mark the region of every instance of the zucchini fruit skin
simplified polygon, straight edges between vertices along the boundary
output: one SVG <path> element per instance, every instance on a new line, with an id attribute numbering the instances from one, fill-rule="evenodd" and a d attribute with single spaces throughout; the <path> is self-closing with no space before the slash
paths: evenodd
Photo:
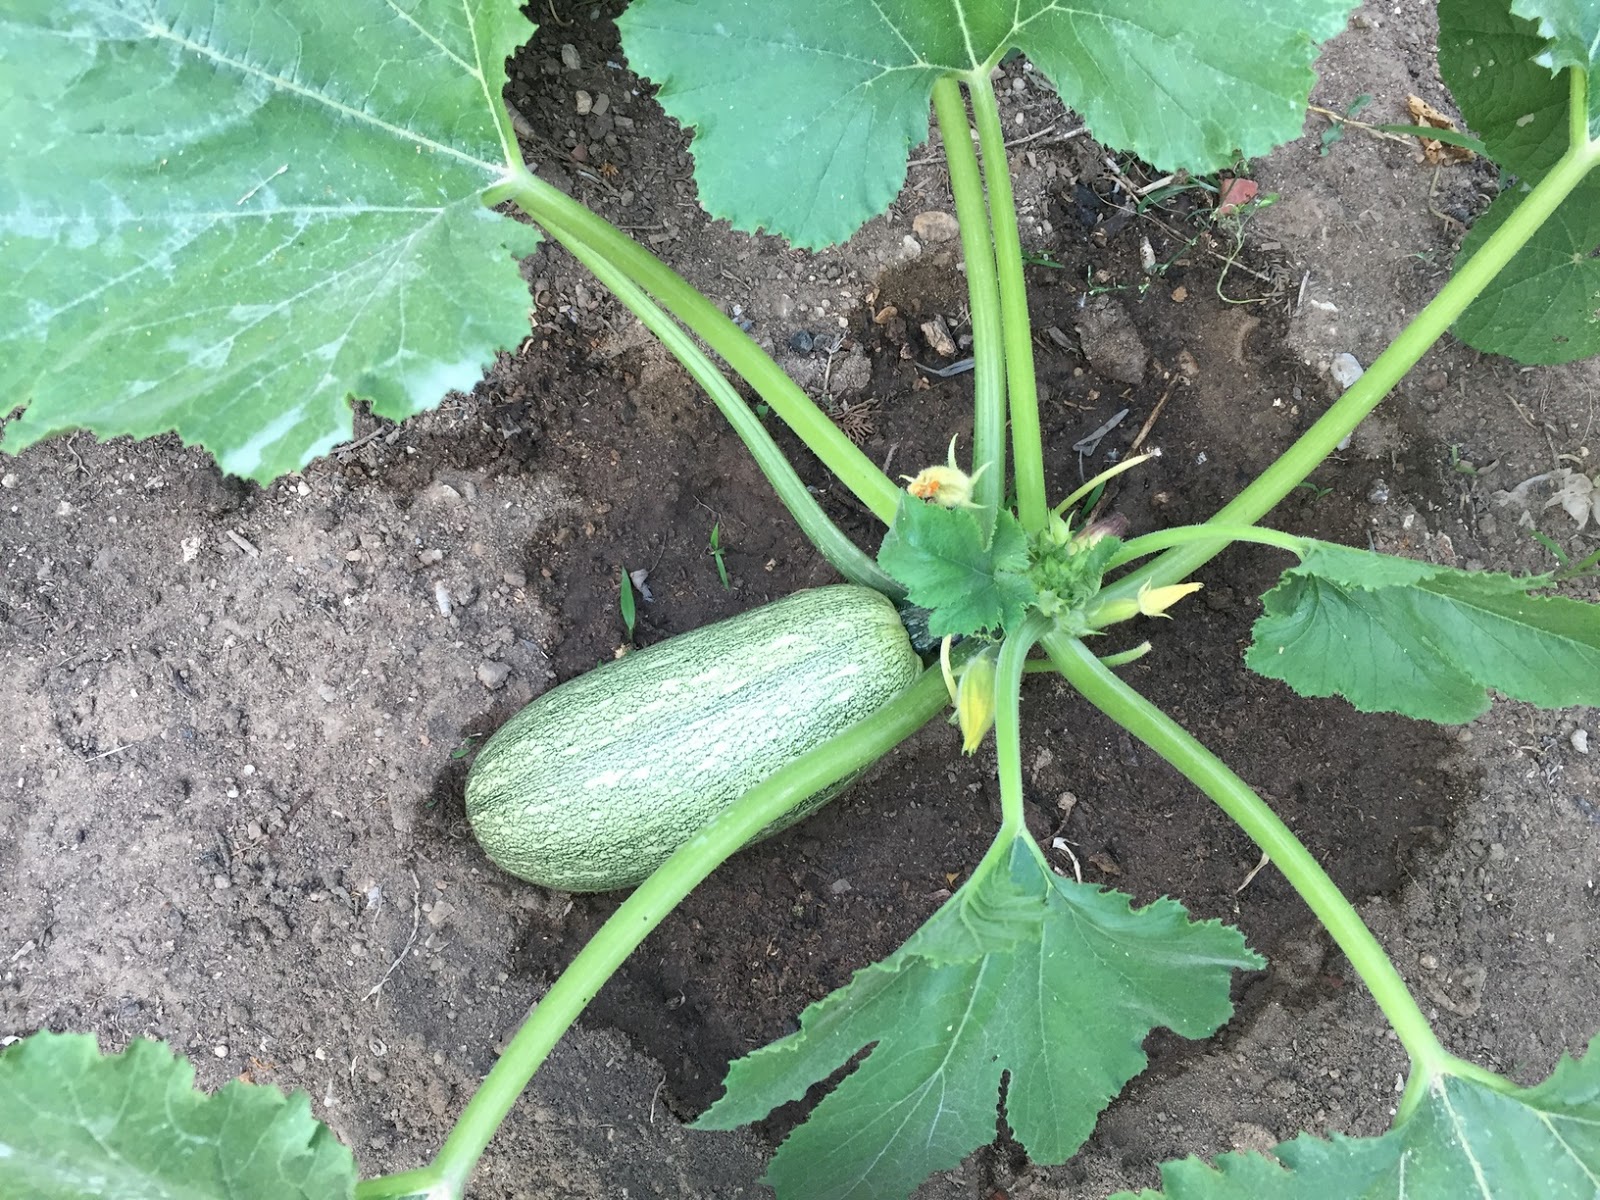
<path id="1" fill-rule="evenodd" d="M 923 667 L 891 602 L 869 588 L 846 584 L 808 590 L 609 662 L 544 693 L 508 721 L 481 750 L 466 782 L 466 808 L 475 836 L 490 858 L 508 873 L 541 886 L 577 893 L 635 886 L 744 792 L 885 703 L 918 677 Z M 805 800 L 753 840 L 773 834 L 819 808 L 849 786 L 849 778 Z"/>

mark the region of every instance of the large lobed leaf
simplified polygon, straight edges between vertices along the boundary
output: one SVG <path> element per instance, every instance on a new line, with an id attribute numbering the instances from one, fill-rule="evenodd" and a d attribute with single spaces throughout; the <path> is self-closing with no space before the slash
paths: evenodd
<path id="1" fill-rule="evenodd" d="M 1228 1018 L 1230 972 L 1262 966 L 1237 931 L 1214 922 L 1195 923 L 1170 899 L 1135 910 L 1128 896 L 1055 877 L 1025 835 L 987 858 L 975 874 L 900 950 L 801 1014 L 801 1031 L 733 1063 L 724 1096 L 697 1122 L 702 1128 L 733 1128 L 797 1098 L 870 1045 L 867 1055 L 781 1146 L 766 1177 L 782 1200 L 880 1200 L 906 1195 L 932 1172 L 952 1166 L 993 1137 L 1002 1076 L 1009 1074 L 1003 1110 L 1008 1124 L 1036 1162 L 1062 1162 L 1085 1141 L 1101 1108 L 1146 1064 L 1140 1042 L 1157 1025 L 1194 1039 L 1210 1034 Z"/>
<path id="2" fill-rule="evenodd" d="M 159 1043 L 140 1039 L 121 1053 L 101 1056 L 92 1036 L 38 1033 L 0 1053 L 0 1195 L 35 1200 L 80 1200 L 91 1196 L 135 1200 L 336 1200 L 354 1195 L 356 1168 L 350 1152 L 312 1115 L 304 1092 L 288 1097 L 274 1088 L 232 1081 L 212 1096 L 193 1090 L 193 1066 Z"/>
<path id="3" fill-rule="evenodd" d="M 1260 674 L 1286 682 L 1303 696 L 1342 695 L 1361 711 L 1388 711 L 1444 723 L 1466 722 L 1488 709 L 1488 688 L 1548 708 L 1600 704 L 1600 606 L 1562 598 L 1529 595 L 1529 589 L 1549 584 L 1547 578 L 1518 579 L 1504 574 L 1468 572 L 1307 539 L 1302 558 L 1263 599 L 1264 614 L 1255 625 L 1246 664 Z"/>
<path id="4" fill-rule="evenodd" d="M 1600 45 L 1600 6 L 1572 0 L 1519 0 L 1508 9 L 1505 0 L 1440 0 L 1440 69 L 1470 127 L 1481 136 L 1490 155 L 1512 178 L 1462 244 L 1458 262 L 1464 262 L 1508 219 L 1525 194 L 1567 149 L 1570 88 L 1565 73 L 1551 73 L 1569 66 L 1592 72 Z M 1600 177 L 1590 176 L 1570 196 L 1457 321 L 1454 333 L 1473 348 L 1534 364 L 1564 363 L 1600 352 L 1600 261 L 1593 252 L 1600 243 Z M 1600 138 L 1600 88 L 1590 87 L 1590 138 Z"/>
<path id="5" fill-rule="evenodd" d="M 695 130 L 696 175 L 707 211 L 745 230 L 768 229 L 808 247 L 842 241 L 891 202 L 904 183 L 909 147 L 926 139 L 931 86 L 941 75 L 987 72 L 1011 49 L 1021 49 L 1105 144 L 1138 154 L 1165 169 L 1216 170 L 1243 155 L 1259 155 L 1300 134 L 1317 44 L 1342 29 L 1353 0 L 1084 0 L 1069 6 L 1054 0 L 1019 0 L 1010 4 L 935 0 L 637 0 L 618 22 L 631 66 L 660 84 L 659 100 L 670 114 Z"/>
<path id="6" fill-rule="evenodd" d="M 507 0 L 340 0 L 134 0 L 116 5 L 78 0 L 13 0 L 0 15 L 0 392 L 25 410 L 7 429 L 2 447 L 13 452 L 64 429 L 144 436 L 171 430 L 210 449 L 227 471 L 263 481 L 300 466 L 351 434 L 350 395 L 370 399 L 377 414 L 398 419 L 439 403 L 447 389 L 471 387 L 496 349 L 526 335 L 527 292 L 512 255 L 532 251 L 537 236 L 484 207 L 481 193 L 504 175 L 517 147 L 501 100 L 505 59 L 533 28 Z"/>
<path id="7" fill-rule="evenodd" d="M 1377 1138 L 1355 1139 L 1337 1136 L 1328 1142 L 1305 1135 L 1273 1148 L 1274 1162 L 1255 1154 L 1233 1153 L 1220 1156 L 1214 1168 L 1193 1158 L 1163 1165 L 1161 1192 L 1124 1193 L 1112 1200 L 1593 1200 L 1600 1188 L 1600 1058 L 1598 1038 L 1582 1061 L 1563 1060 L 1550 1079 L 1533 1088 L 1499 1092 L 1474 1081 L 1448 1075 L 1436 1081 L 1415 1113 L 1397 1128 Z"/>

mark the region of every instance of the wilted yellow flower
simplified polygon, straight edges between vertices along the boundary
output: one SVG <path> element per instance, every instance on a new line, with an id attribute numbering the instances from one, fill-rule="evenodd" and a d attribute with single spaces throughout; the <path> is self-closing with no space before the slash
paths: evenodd
<path id="1" fill-rule="evenodd" d="M 912 495 L 947 508 L 962 507 L 973 508 L 977 506 L 972 499 L 974 485 L 987 466 L 987 462 L 970 476 L 957 466 L 955 455 L 956 438 L 952 437 L 950 445 L 947 465 L 924 468 L 915 477 L 902 476 L 907 482 L 907 491 Z"/>
<path id="2" fill-rule="evenodd" d="M 994 655 L 985 652 L 969 661 L 962 672 L 957 688 L 956 709 L 958 721 L 963 737 L 963 752 L 969 756 L 975 753 L 987 733 L 994 725 L 996 705 L 996 664 Z"/>

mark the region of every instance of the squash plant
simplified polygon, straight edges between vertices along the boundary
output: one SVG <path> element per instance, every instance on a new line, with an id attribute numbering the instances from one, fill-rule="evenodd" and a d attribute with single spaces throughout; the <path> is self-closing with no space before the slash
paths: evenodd
<path id="1" fill-rule="evenodd" d="M 1600 608 L 1550 592 L 1596 560 L 1533 579 L 1460 571 L 1286 535 L 1256 524 L 1344 438 L 1446 329 L 1482 349 L 1550 363 L 1599 351 L 1600 131 L 1600 4 L 1561 0 L 1441 0 L 1441 68 L 1508 185 L 1468 239 L 1452 280 L 1337 404 L 1209 522 L 1119 540 L 1073 522 L 1073 497 L 1046 495 L 1019 236 L 990 69 L 1009 52 L 1025 53 L 1102 140 L 1165 167 L 1207 171 L 1298 134 L 1316 45 L 1342 27 L 1350 0 L 1099 0 L 965 5 L 942 0 L 639 1 L 622 19 L 625 50 L 670 113 L 692 127 L 701 195 L 713 214 L 811 246 L 842 239 L 893 199 L 933 101 L 959 216 L 974 328 L 976 425 L 970 468 L 932 464 L 909 493 L 881 474 L 737 326 L 644 249 L 527 170 L 501 99 L 505 59 L 532 30 L 510 0 L 359 0 L 332 6 L 157 0 L 117 5 L 18 0 L 0 20 L 0 119 L 9 151 L 0 174 L 0 380 L 23 407 L 4 430 L 10 451 L 74 426 L 105 436 L 172 431 L 209 447 L 227 471 L 263 480 L 302 465 L 350 432 L 349 394 L 398 419 L 471 382 L 493 347 L 518 339 L 525 293 L 511 258 L 554 236 L 660 337 L 728 416 L 803 529 L 845 578 L 919 610 L 945 653 L 890 700 L 742 793 L 642 882 L 537 1004 L 427 1166 L 358 1182 L 355 1163 L 299 1097 L 236 1082 L 209 1098 L 191 1090 L 192 1068 L 153 1042 L 102 1058 L 88 1038 L 38 1033 L 0 1055 L 0 1192 L 19 1195 L 463 1197 L 473 1167 L 535 1070 L 609 974 L 687 892 L 754 835 L 902 741 L 954 700 L 969 747 L 993 726 L 1003 821 L 966 883 L 904 946 L 801 1015 L 799 1031 L 735 1064 L 705 1127 L 753 1121 L 871 1048 L 776 1153 L 768 1178 L 781 1197 L 897 1197 L 991 1138 L 1003 1078 L 1006 1123 L 1036 1161 L 1062 1162 L 1085 1141 L 1102 1106 L 1144 1066 L 1140 1040 L 1156 1025 L 1201 1038 L 1228 1019 L 1230 973 L 1262 962 L 1229 927 L 1056 876 L 1023 825 L 1020 696 L 1025 671 L 1049 668 L 1164 758 L 1240 824 L 1305 899 L 1366 985 L 1412 1060 L 1393 1129 L 1376 1139 L 1293 1139 L 1273 1151 L 1167 1165 L 1167 1197 L 1593 1197 L 1600 1172 L 1600 1056 L 1565 1062 L 1539 1086 L 1524 1089 L 1445 1050 L 1382 948 L 1307 850 L 1242 779 L 1114 673 L 1131 652 L 1097 657 L 1105 630 L 1179 601 L 1190 573 L 1237 540 L 1271 545 L 1295 558 L 1266 598 L 1247 665 L 1310 695 L 1343 695 L 1358 707 L 1456 723 L 1484 711 L 1492 690 L 1548 707 L 1600 703 Z M 875 557 L 835 529 L 710 355 L 746 382 L 888 529 Z"/>

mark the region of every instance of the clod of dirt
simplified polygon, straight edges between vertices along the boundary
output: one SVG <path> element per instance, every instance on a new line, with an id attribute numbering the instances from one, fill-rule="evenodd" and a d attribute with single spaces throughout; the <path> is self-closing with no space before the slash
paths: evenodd
<path id="1" fill-rule="evenodd" d="M 917 214 L 913 220 L 913 230 L 915 235 L 925 243 L 941 243 L 953 241 L 959 236 L 959 226 L 955 217 L 947 212 L 936 210 L 929 210 Z"/>
<path id="2" fill-rule="evenodd" d="M 1075 325 L 1085 356 L 1095 371 L 1115 381 L 1130 384 L 1141 383 L 1149 356 L 1148 352 L 1127 312 L 1120 303 L 1105 294 L 1090 298 Z"/>

